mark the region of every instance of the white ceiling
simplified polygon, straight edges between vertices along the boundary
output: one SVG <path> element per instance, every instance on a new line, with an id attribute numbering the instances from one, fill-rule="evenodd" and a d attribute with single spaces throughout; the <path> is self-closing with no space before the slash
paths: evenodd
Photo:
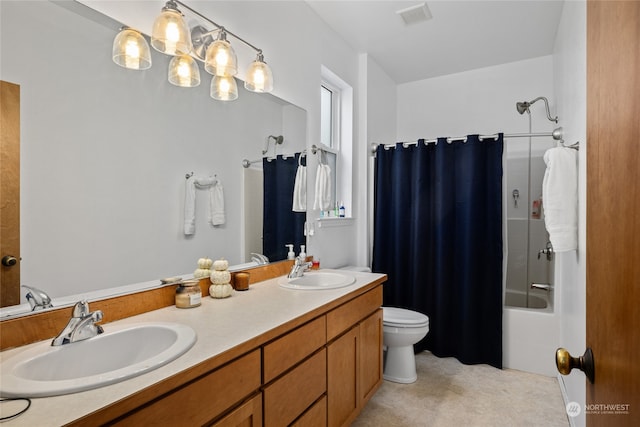
<path id="1" fill-rule="evenodd" d="M 396 11 L 422 3 L 422 1 L 306 0 L 312 9 L 348 43 L 359 52 L 368 53 L 396 83 L 402 83 L 547 55 L 552 53 L 563 4 L 562 0 L 515 0 L 489 1 L 481 0 L 463 1 L 453 0 L 427 1 L 433 19 L 406 26 Z"/>

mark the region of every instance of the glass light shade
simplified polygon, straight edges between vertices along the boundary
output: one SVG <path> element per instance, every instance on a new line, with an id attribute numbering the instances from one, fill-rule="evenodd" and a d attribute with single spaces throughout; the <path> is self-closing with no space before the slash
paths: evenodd
<path id="1" fill-rule="evenodd" d="M 197 87 L 200 83 L 200 77 L 198 65 L 194 59 L 190 55 L 186 55 L 175 56 L 171 61 L 169 65 L 168 78 L 169 82 L 177 86 L 184 87 Z"/>
<path id="2" fill-rule="evenodd" d="M 205 61 L 205 70 L 209 73 L 216 76 L 226 76 L 224 77 L 235 76 L 237 73 L 237 57 L 233 49 L 228 41 L 222 38 L 211 43 L 207 49 Z"/>
<path id="3" fill-rule="evenodd" d="M 234 77 L 230 76 L 214 76 L 211 83 L 210 96 L 214 99 L 224 101 L 230 101 L 234 100 L 238 98 L 238 90 L 236 82 Z"/>
<path id="4" fill-rule="evenodd" d="M 145 70 L 150 68 L 152 64 L 149 45 L 144 37 L 140 32 L 129 28 L 123 28 L 116 36 L 113 43 L 112 56 L 114 62 L 124 68 L 136 70 Z"/>
<path id="5" fill-rule="evenodd" d="M 158 51 L 170 55 L 188 54 L 191 50 L 191 39 L 189 30 L 179 10 L 172 8 L 172 2 L 168 2 L 154 23 L 152 32 L 151 45 Z"/>
<path id="6" fill-rule="evenodd" d="M 271 92 L 273 89 L 273 78 L 271 69 L 262 59 L 261 54 L 255 61 L 251 63 L 247 71 L 244 85 L 245 89 L 255 92 Z"/>

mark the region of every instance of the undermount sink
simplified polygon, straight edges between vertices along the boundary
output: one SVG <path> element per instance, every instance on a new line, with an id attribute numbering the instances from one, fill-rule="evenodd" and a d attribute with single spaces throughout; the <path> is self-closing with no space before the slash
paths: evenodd
<path id="1" fill-rule="evenodd" d="M 158 368 L 178 358 L 190 349 L 196 341 L 196 332 L 191 328 L 181 324 L 156 322 L 122 326 L 106 325 L 104 333 L 86 340 L 60 346 L 51 346 L 49 341 L 36 344 L 1 362 L 0 369 L 2 380 L 0 384 L 0 397 L 46 397 L 83 391 L 108 385 L 134 377 Z"/>
<path id="2" fill-rule="evenodd" d="M 317 271 L 312 271 L 310 272 L 305 272 L 303 276 L 296 278 L 283 277 L 279 279 L 279 285 L 285 288 L 303 290 L 319 290 L 340 288 L 348 286 L 356 282 L 355 276 L 335 272 Z"/>

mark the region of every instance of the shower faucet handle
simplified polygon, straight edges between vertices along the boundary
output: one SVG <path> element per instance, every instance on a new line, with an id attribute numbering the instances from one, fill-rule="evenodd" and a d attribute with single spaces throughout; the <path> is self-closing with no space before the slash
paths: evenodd
<path id="1" fill-rule="evenodd" d="M 553 259 L 553 255 L 554 253 L 553 248 L 551 242 L 547 242 L 546 246 L 545 248 L 538 251 L 538 255 L 537 258 L 540 259 L 543 253 L 546 257 L 549 262 Z"/>

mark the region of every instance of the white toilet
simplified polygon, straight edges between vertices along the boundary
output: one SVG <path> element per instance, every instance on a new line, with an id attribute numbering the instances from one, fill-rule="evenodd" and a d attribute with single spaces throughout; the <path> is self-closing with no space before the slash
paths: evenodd
<path id="1" fill-rule="evenodd" d="M 405 309 L 390 307 L 383 307 L 383 342 L 385 347 L 383 376 L 385 380 L 401 383 L 414 383 L 417 379 L 416 366 L 413 345 L 424 338 L 429 330 L 429 320 L 427 316 L 421 313 Z"/>
<path id="2" fill-rule="evenodd" d="M 429 319 L 426 315 L 412 310 L 390 307 L 383 307 L 383 333 L 384 355 L 384 367 L 383 376 L 385 380 L 400 383 L 414 383 L 417 379 L 416 366 L 413 345 L 423 339 L 429 331 Z M 364 272 L 372 272 L 368 267 L 347 266 L 341 269 Z"/>

